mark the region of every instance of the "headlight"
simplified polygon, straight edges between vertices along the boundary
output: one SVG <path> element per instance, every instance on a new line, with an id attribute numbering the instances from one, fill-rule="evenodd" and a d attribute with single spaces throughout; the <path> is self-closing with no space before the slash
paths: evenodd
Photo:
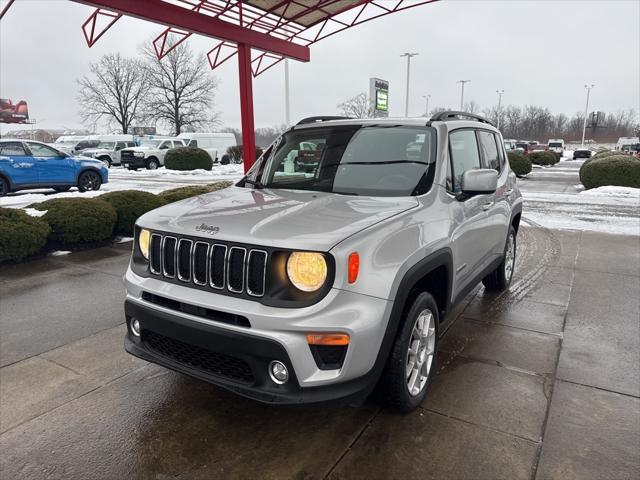
<path id="1" fill-rule="evenodd" d="M 294 252 L 290 254 L 287 263 L 287 273 L 290 280 L 294 286 L 300 290 L 307 292 L 311 292 L 316 291 L 324 285 L 327 277 L 327 264 L 324 256 L 318 253 L 310 252 Z"/>
<path id="2" fill-rule="evenodd" d="M 145 229 L 141 229 L 139 233 L 138 240 L 138 244 L 141 252 L 145 259 L 149 260 L 149 249 L 151 233 L 150 231 Z"/>
<path id="3" fill-rule="evenodd" d="M 144 152 L 134 152 L 134 154 L 133 155 L 137 157 L 144 157 Z"/>

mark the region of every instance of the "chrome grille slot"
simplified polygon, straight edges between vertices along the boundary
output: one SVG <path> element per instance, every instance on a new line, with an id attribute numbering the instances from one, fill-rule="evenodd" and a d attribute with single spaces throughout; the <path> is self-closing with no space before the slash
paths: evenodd
<path id="1" fill-rule="evenodd" d="M 176 270 L 175 266 L 176 260 L 176 247 L 177 239 L 174 237 L 165 236 L 163 240 L 162 245 L 162 267 L 163 275 L 170 278 L 175 278 L 176 274 Z"/>
<path id="2" fill-rule="evenodd" d="M 244 289 L 244 268 L 246 256 L 246 249 L 239 247 L 231 247 L 227 261 L 227 284 L 228 290 L 234 293 L 241 293 Z"/>
<path id="3" fill-rule="evenodd" d="M 219 289 L 223 289 L 225 285 L 225 266 L 227 250 L 227 246 L 216 244 L 211 247 L 209 266 L 210 264 L 210 285 L 214 288 Z"/>
<path id="4" fill-rule="evenodd" d="M 264 295 L 266 274 L 267 252 L 259 250 L 251 250 L 248 255 L 246 274 L 246 287 L 248 295 L 259 297 Z"/>
<path id="5" fill-rule="evenodd" d="M 203 286 L 207 284 L 207 268 L 208 260 L 209 244 L 204 242 L 196 242 L 194 246 L 192 258 L 192 269 L 193 281 L 195 284 Z"/>
<path id="6" fill-rule="evenodd" d="M 152 234 L 150 244 L 150 257 L 149 261 L 150 269 L 151 273 L 156 274 L 161 274 L 161 247 L 162 239 L 161 235 L 156 234 Z"/>
<path id="7" fill-rule="evenodd" d="M 177 258 L 177 272 L 179 280 L 187 282 L 191 280 L 191 266 L 192 262 L 191 259 L 193 243 L 192 240 L 182 239 L 178 241 Z"/>
<path id="8" fill-rule="evenodd" d="M 222 293 L 244 294 L 251 297 L 264 297 L 266 290 L 266 273 L 269 254 L 266 250 L 245 248 L 240 246 L 211 243 L 205 240 L 176 237 L 159 233 L 153 233 L 150 240 L 149 269 L 151 274 L 171 279 L 175 283 L 185 284 L 225 291 Z"/>

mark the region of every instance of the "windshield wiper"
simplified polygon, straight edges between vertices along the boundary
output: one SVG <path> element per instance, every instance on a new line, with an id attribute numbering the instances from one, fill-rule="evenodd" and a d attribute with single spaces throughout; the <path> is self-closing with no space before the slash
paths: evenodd
<path id="1" fill-rule="evenodd" d="M 246 184 L 248 183 L 248 184 L 252 185 L 257 189 L 263 189 L 264 187 L 264 186 L 260 181 L 256 181 L 246 178 L 242 181 Z"/>

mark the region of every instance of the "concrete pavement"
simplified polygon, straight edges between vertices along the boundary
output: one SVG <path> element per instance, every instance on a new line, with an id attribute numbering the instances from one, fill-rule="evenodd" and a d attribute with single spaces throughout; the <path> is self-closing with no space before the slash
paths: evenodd
<path id="1" fill-rule="evenodd" d="M 478 289 L 456 313 L 457 320 L 441 340 L 439 371 L 423 406 L 405 417 L 388 413 L 371 401 L 358 408 L 328 406 L 270 407 L 242 399 L 217 388 L 133 358 L 123 351 L 122 285 L 120 277 L 127 264 L 129 246 L 119 246 L 0 268 L 0 453 L 0 478 L 118 479 L 123 478 L 400 478 L 404 477 L 469 479 L 632 478 L 640 477 L 640 337 L 639 326 L 640 264 L 638 238 L 575 232 L 563 233 L 524 226 L 520 232 L 517 272 L 511 291 L 496 297 Z"/>

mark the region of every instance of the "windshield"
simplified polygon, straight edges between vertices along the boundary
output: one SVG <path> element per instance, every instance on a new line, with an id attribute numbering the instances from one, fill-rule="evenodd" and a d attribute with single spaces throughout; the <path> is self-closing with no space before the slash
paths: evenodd
<path id="1" fill-rule="evenodd" d="M 549 147 L 552 148 L 558 148 L 562 147 L 562 145 L 561 143 L 551 142 L 553 143 L 549 143 Z"/>
<path id="2" fill-rule="evenodd" d="M 142 139 L 140 143 L 140 146 L 150 147 L 151 148 L 157 148 L 162 140 Z"/>
<path id="3" fill-rule="evenodd" d="M 100 142 L 98 146 L 98 148 L 103 149 L 110 150 L 114 149 L 115 145 L 115 142 Z"/>
<path id="4" fill-rule="evenodd" d="M 367 126 L 348 126 L 308 128 L 286 132 L 281 138 L 274 151 L 262 161 L 253 180 L 261 183 L 266 188 L 276 188 L 328 192 L 353 195 L 384 196 L 407 196 L 425 194 L 431 187 L 435 166 L 435 132 L 429 127 L 389 126 Z"/>

